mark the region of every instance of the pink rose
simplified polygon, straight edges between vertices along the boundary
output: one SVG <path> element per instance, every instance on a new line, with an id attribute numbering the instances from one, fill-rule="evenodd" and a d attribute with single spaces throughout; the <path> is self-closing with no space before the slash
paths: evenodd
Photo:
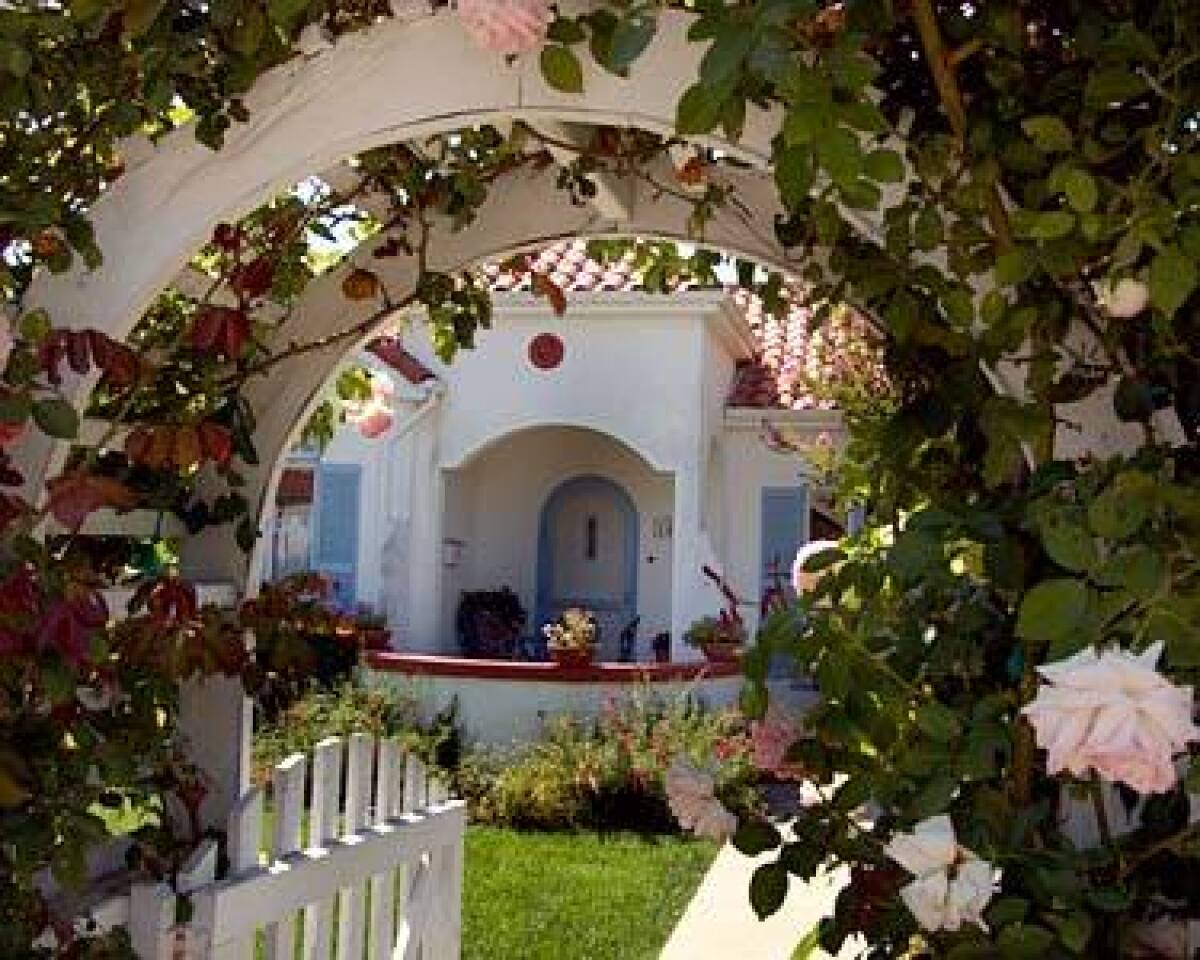
<path id="1" fill-rule="evenodd" d="M 682 761 L 675 761 L 667 771 L 665 777 L 665 788 L 670 809 L 681 828 L 700 836 L 718 840 L 726 840 L 736 828 L 736 819 L 714 795 L 715 783 L 712 776 Z"/>
<path id="2" fill-rule="evenodd" d="M 1109 649 L 1098 655 L 1090 648 L 1065 660 L 1037 668 L 1044 680 L 1034 700 L 1022 709 L 1034 729 L 1038 745 L 1046 750 L 1049 773 L 1067 772 L 1081 778 L 1093 771 L 1107 781 L 1124 783 L 1141 793 L 1158 793 L 1171 789 L 1178 779 L 1173 757 L 1200 735 L 1194 721 L 1192 688 L 1176 686 L 1155 669 L 1163 648 L 1159 642 L 1138 656 L 1121 649 Z"/>
<path id="3" fill-rule="evenodd" d="M 476 45 L 485 50 L 508 56 L 518 55 L 536 50 L 543 44 L 552 16 L 548 2 L 544 0 L 458 0 L 457 12 L 464 29 Z"/>
<path id="4" fill-rule="evenodd" d="M 796 724 L 776 707 L 772 705 L 762 721 L 756 721 L 751 724 L 751 743 L 752 763 L 761 771 L 778 774 L 784 770 L 788 750 L 798 737 L 799 733 Z"/>

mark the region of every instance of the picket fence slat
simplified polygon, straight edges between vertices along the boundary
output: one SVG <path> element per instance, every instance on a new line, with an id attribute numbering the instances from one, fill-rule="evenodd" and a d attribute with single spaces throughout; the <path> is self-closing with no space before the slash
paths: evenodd
<path id="1" fill-rule="evenodd" d="M 319 741 L 314 748 L 312 771 L 312 803 L 310 813 L 308 844 L 310 848 L 323 848 L 338 835 L 340 824 L 340 794 L 342 777 L 344 741 L 334 736 Z M 325 898 L 305 908 L 305 925 L 303 953 L 304 960 L 331 960 L 335 899 Z"/>
<path id="2" fill-rule="evenodd" d="M 272 863 L 282 861 L 301 849 L 301 834 L 304 808 L 307 760 L 302 754 L 294 754 L 275 767 L 272 779 L 274 814 L 271 854 Z M 266 927 L 265 954 L 266 960 L 294 960 L 296 944 L 296 917 L 289 911 Z"/>
<path id="3" fill-rule="evenodd" d="M 368 936 L 368 949 L 371 960 L 391 960 L 395 942 L 396 869 L 392 868 L 372 877 L 370 883 L 370 916 Z M 375 787 L 374 822 L 378 826 L 385 825 L 392 815 L 398 783 L 397 772 L 401 762 L 399 746 L 394 740 L 386 739 L 379 742 L 377 755 Z"/>
<path id="4" fill-rule="evenodd" d="M 347 766 L 343 821 L 344 834 L 355 834 L 367 824 L 371 795 L 374 753 L 372 737 L 362 733 L 351 734 L 347 750 Z M 363 960 L 366 895 L 366 885 L 360 881 L 342 889 L 339 899 L 338 948 L 338 960 Z"/>
<path id="5" fill-rule="evenodd" d="M 461 881 L 465 805 L 449 798 L 444 784 L 431 780 L 425 766 L 393 740 L 356 734 L 345 740 L 329 738 L 318 743 L 310 760 L 298 754 L 277 765 L 272 774 L 272 829 L 265 863 L 259 856 L 264 813 L 264 793 L 259 787 L 246 792 L 228 820 L 229 876 L 216 882 L 217 844 L 210 840 L 198 847 L 180 871 L 175 892 L 165 885 L 139 885 L 130 892 L 126 914 L 138 957 L 146 960 L 255 960 L 258 937 L 269 960 L 459 960 L 461 933 Z M 185 924 L 175 922 L 178 896 L 188 895 L 193 905 L 192 919 Z"/>

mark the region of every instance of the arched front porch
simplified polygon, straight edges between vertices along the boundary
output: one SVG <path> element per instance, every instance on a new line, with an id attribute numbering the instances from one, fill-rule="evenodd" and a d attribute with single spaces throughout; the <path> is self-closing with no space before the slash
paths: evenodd
<path id="1" fill-rule="evenodd" d="M 572 426 L 544 426 L 518 430 L 496 441 L 460 467 L 442 470 L 444 542 L 439 653 L 459 652 L 458 610 L 464 593 L 508 587 L 517 595 L 527 616 L 522 645 L 529 655 L 536 655 L 542 625 L 568 605 L 583 605 L 596 612 L 600 625 L 598 660 L 620 660 L 620 633 L 631 626 L 636 640 L 625 656 L 644 661 L 652 658 L 651 641 L 657 634 L 673 632 L 672 584 L 675 561 L 672 545 L 677 471 L 659 470 L 608 433 Z"/>

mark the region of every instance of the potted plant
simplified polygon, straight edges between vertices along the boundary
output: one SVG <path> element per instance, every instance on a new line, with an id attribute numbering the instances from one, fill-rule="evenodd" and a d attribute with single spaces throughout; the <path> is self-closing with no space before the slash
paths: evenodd
<path id="1" fill-rule="evenodd" d="M 388 650 L 391 646 L 392 633 L 387 626 L 387 620 L 385 614 L 367 610 L 357 614 L 355 618 L 355 624 L 361 645 L 364 650 Z"/>
<path id="2" fill-rule="evenodd" d="M 593 656 L 597 627 L 594 613 L 581 608 L 567 608 L 556 622 L 545 625 L 543 630 L 551 657 L 559 666 L 585 666 L 591 663 Z"/>
<path id="3" fill-rule="evenodd" d="M 714 662 L 734 662 L 738 660 L 747 640 L 747 632 L 738 608 L 743 603 L 719 574 L 706 565 L 701 570 L 707 578 L 714 583 L 721 592 L 726 603 L 716 616 L 706 616 L 694 622 L 685 633 L 684 640 L 689 645 L 701 649 L 708 660 Z"/>
<path id="4" fill-rule="evenodd" d="M 461 595 L 456 618 L 456 625 L 460 647 L 466 656 L 511 659 L 528 617 L 518 596 L 511 588 L 506 586 L 496 590 L 464 591 Z"/>

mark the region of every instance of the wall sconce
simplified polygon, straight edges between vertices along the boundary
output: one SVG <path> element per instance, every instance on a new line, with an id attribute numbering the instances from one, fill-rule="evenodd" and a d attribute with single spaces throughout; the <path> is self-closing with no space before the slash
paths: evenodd
<path id="1" fill-rule="evenodd" d="M 447 538 L 443 540 L 443 565 L 451 568 L 460 566 L 465 546 L 464 541 L 457 539 Z"/>

